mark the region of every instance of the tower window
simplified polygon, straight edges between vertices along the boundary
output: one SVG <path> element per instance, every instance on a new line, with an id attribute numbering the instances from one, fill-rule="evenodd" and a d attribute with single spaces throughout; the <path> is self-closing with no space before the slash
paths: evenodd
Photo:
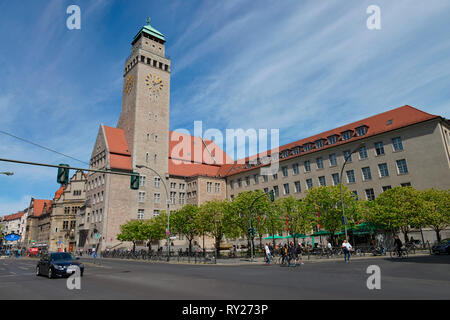
<path id="1" fill-rule="evenodd" d="M 145 57 L 143 56 L 141 56 L 141 62 L 145 62 Z"/>
<path id="2" fill-rule="evenodd" d="M 157 65 L 157 61 L 155 60 L 153 60 L 153 67 L 156 67 Z"/>
<path id="3" fill-rule="evenodd" d="M 147 64 L 151 65 L 149 64 L 151 64 L 151 59 L 149 58 L 147 58 Z"/>
<path id="4" fill-rule="evenodd" d="M 168 66 L 166 63 L 164 66 L 164 70 L 167 71 L 168 71 Z"/>
<path id="5" fill-rule="evenodd" d="M 159 62 L 159 68 L 162 69 L 163 67 L 163 63 Z"/>

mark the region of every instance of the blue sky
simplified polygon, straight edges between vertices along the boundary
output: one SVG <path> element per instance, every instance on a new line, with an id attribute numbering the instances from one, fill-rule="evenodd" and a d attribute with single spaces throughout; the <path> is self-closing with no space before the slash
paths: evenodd
<path id="1" fill-rule="evenodd" d="M 185 128 L 192 131 L 194 120 L 203 120 L 203 128 L 280 128 L 280 144 L 299 139 L 406 104 L 449 118 L 450 78 L 450 2 L 446 0 L 416 1 L 353 0 L 343 1 L 193 0 L 138 1 L 98 0 L 31 0 L 0 2 L 0 123 L 1 129 L 88 162 L 100 123 L 115 127 L 120 113 L 124 62 L 130 51 L 130 42 L 149 15 L 153 26 L 164 34 L 167 40 L 166 51 L 172 62 L 170 129 Z M 12 213 L 27 207 L 31 197 L 51 199 L 57 188 L 55 169 L 0 163 L 0 171 L 14 171 L 14 176 L 0 175 L 0 215 Z M 0 134 L 0 157 L 50 163 L 68 163 L 76 167 L 85 165 Z M 81 30 L 67 30 L 66 25 L 66 9 L 72 3 L 81 7 Z M 381 8 L 381 30 L 367 30 L 367 7 L 373 3 Z"/>

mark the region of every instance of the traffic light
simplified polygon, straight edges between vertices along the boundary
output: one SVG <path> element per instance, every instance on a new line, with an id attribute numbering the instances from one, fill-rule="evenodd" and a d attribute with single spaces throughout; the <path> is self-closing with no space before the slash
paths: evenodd
<path id="1" fill-rule="evenodd" d="M 59 164 L 60 167 L 58 169 L 57 178 L 57 182 L 62 185 L 66 185 L 68 184 L 69 176 L 69 165 L 67 164 Z"/>
<path id="2" fill-rule="evenodd" d="M 249 236 L 254 237 L 255 237 L 256 233 L 256 229 L 254 228 L 248 228 L 248 232 Z"/>
<path id="3" fill-rule="evenodd" d="M 274 202 L 275 198 L 274 197 L 274 190 L 271 190 L 269 193 L 270 198 L 271 202 Z"/>
<path id="4" fill-rule="evenodd" d="M 133 190 L 138 190 L 139 188 L 140 181 L 140 177 L 139 174 L 135 173 L 134 172 L 132 176 L 131 174 L 130 188 Z"/>

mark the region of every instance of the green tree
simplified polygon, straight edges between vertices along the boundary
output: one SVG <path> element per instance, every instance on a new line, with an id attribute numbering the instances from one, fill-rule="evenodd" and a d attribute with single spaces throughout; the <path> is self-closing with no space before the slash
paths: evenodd
<path id="1" fill-rule="evenodd" d="M 272 236 L 273 247 L 275 247 L 275 242 L 274 235 L 277 233 L 282 233 L 284 225 L 283 217 L 282 216 L 283 212 L 279 207 L 276 202 L 272 202 L 274 203 L 270 203 L 268 208 L 266 212 L 263 216 L 263 225 L 265 228 L 265 233 L 271 234 Z"/>
<path id="2" fill-rule="evenodd" d="M 374 205 L 372 206 L 373 212 L 371 215 L 372 219 L 372 222 L 385 226 L 393 231 L 400 231 L 404 233 L 405 242 L 409 241 L 408 234 L 412 225 L 420 224 L 420 215 L 424 210 L 424 202 L 420 196 L 420 193 L 412 187 L 396 187 L 382 193 L 378 198 L 374 200 Z"/>
<path id="3" fill-rule="evenodd" d="M 218 257 L 220 253 L 220 242 L 225 234 L 232 237 L 235 236 L 235 232 L 232 226 L 235 225 L 234 221 L 233 212 L 231 209 L 230 201 L 226 200 L 211 200 L 213 201 L 208 201 L 202 204 L 199 209 L 199 217 L 197 221 L 199 221 L 201 225 L 199 229 L 208 233 L 215 239 L 215 243 L 216 255 Z"/>
<path id="4" fill-rule="evenodd" d="M 296 242 L 296 235 L 309 233 L 317 222 L 317 218 L 315 214 L 309 210 L 304 201 L 298 200 L 291 196 L 284 198 L 280 198 L 275 201 L 275 203 L 278 208 L 282 220 L 286 226 L 288 230 L 289 235 L 291 235 L 295 244 Z"/>
<path id="5" fill-rule="evenodd" d="M 144 221 L 142 220 L 132 220 L 120 226 L 120 228 L 121 232 L 117 235 L 117 239 L 121 241 L 131 241 L 133 244 L 133 253 L 135 250 L 135 246 L 137 241 L 147 240 L 147 235 L 145 234 Z"/>
<path id="6" fill-rule="evenodd" d="M 318 223 L 331 234 L 331 241 L 335 243 L 335 233 L 339 231 L 343 228 L 342 219 L 341 195 L 339 186 L 324 186 L 310 189 L 304 200 L 306 210 L 311 214 L 315 214 L 318 218 Z M 357 201 L 354 196 L 354 195 L 347 187 L 343 186 L 342 189 L 342 199 L 344 204 L 345 214 L 347 218 L 347 226 L 352 227 L 357 218 Z"/>
<path id="7" fill-rule="evenodd" d="M 450 225 L 450 190 L 442 190 L 430 189 L 428 190 L 420 191 L 421 199 L 424 201 L 423 206 L 423 225 L 431 227 L 435 231 L 437 239 L 440 243 L 441 239 L 440 232 L 445 229 Z"/>
<path id="8" fill-rule="evenodd" d="M 174 232 L 185 235 L 186 238 L 189 242 L 189 254 L 193 253 L 192 252 L 192 242 L 195 236 L 199 235 L 201 231 L 198 224 L 198 206 L 191 204 L 187 204 L 180 209 L 175 212 L 171 212 L 171 223 L 173 227 Z"/>
<path id="9" fill-rule="evenodd" d="M 165 231 L 167 227 L 167 216 L 165 212 L 163 212 L 156 217 L 149 219 L 144 221 L 142 228 L 143 228 L 143 232 L 145 236 L 145 239 L 149 241 L 150 245 L 149 250 L 151 249 L 151 244 L 153 241 L 165 239 L 166 235 Z"/>
<path id="10" fill-rule="evenodd" d="M 251 237 L 248 232 L 251 227 L 257 231 L 260 242 L 260 246 L 262 246 L 262 237 L 266 230 L 267 229 L 265 216 L 269 211 L 270 201 L 267 194 L 260 190 L 248 191 L 242 192 L 232 200 L 231 206 L 236 218 L 234 222 L 232 231 L 238 235 L 245 236 L 247 239 L 250 246 Z M 252 224 L 250 227 L 250 219 Z"/>

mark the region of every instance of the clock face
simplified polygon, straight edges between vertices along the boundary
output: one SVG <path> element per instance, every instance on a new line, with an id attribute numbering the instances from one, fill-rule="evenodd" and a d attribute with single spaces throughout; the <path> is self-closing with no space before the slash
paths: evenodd
<path id="1" fill-rule="evenodd" d="M 132 75 L 130 76 L 129 76 L 125 82 L 124 88 L 124 92 L 128 94 L 132 91 L 133 86 L 134 82 L 134 76 Z"/>
<path id="2" fill-rule="evenodd" d="M 146 77 L 145 82 L 150 91 L 151 96 L 154 96 L 152 97 L 156 98 L 160 95 L 159 94 L 163 88 L 164 87 L 163 80 L 157 75 L 148 74 Z"/>

